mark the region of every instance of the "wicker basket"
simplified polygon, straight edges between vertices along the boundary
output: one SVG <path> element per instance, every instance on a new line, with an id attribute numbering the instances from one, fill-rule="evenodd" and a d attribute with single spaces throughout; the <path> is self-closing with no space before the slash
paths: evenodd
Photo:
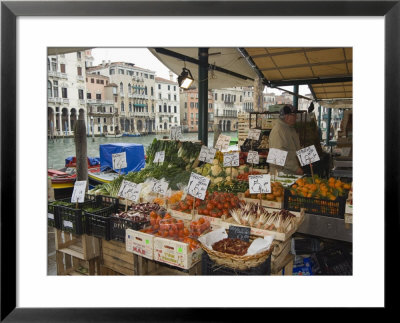
<path id="1" fill-rule="evenodd" d="M 265 262 L 272 252 L 274 248 L 273 244 L 268 250 L 252 255 L 247 255 L 241 256 L 224 253 L 220 252 L 210 249 L 201 243 L 200 244 L 202 248 L 208 255 L 213 261 L 219 265 L 228 267 L 233 269 L 244 270 L 258 266 Z"/>

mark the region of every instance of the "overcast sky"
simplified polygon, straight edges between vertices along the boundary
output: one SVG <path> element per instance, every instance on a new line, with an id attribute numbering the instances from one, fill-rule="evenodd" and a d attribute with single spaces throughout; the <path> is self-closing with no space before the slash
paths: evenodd
<path id="1" fill-rule="evenodd" d="M 103 60 L 106 61 L 116 62 L 119 61 L 132 63 L 139 67 L 149 69 L 155 71 L 157 76 L 167 79 L 169 79 L 169 71 L 167 67 L 162 63 L 146 48 L 115 48 L 112 47 L 108 48 L 96 48 L 92 49 L 92 55 L 94 59 L 93 65 L 97 65 L 101 64 Z M 304 95 L 310 93 L 308 86 L 299 86 L 299 94 Z M 267 88 L 267 93 L 272 93 L 281 94 L 282 92 L 275 89 Z M 293 92 L 293 86 L 288 87 L 281 87 Z M 177 76 L 174 73 L 174 82 Z"/>

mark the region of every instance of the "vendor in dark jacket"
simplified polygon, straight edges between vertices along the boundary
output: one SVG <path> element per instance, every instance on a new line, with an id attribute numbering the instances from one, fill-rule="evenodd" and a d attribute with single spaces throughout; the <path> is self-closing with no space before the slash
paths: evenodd
<path id="1" fill-rule="evenodd" d="M 297 108 L 292 105 L 286 105 L 281 108 L 279 118 L 272 129 L 269 138 L 269 148 L 279 149 L 288 152 L 284 167 L 273 164 L 270 164 L 270 173 L 273 174 L 277 171 L 281 171 L 287 174 L 303 175 L 303 171 L 299 163 L 296 153 L 296 151 L 301 150 L 299 136 L 295 129 Z"/>

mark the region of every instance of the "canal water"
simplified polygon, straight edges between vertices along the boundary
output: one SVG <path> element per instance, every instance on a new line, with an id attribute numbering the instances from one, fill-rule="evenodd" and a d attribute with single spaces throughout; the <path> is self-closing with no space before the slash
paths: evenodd
<path id="1" fill-rule="evenodd" d="M 74 138 L 60 138 L 53 140 L 48 139 L 48 148 L 47 152 L 48 158 L 48 168 L 55 169 L 59 169 L 65 167 L 65 159 L 71 156 L 75 156 L 75 147 Z M 87 137 L 87 151 L 88 157 L 100 157 L 99 152 L 99 147 L 101 144 L 118 143 L 132 143 L 143 144 L 145 150 L 150 145 L 154 138 L 161 139 L 165 135 L 161 134 L 156 135 L 148 135 L 141 137 L 125 137 L 117 138 L 95 137 L 93 143 L 92 137 Z M 192 140 L 190 141 L 198 140 L 198 133 L 182 133 L 183 140 Z M 208 135 L 208 144 L 211 148 L 215 134 L 211 131 Z M 238 137 L 238 132 L 224 132 L 223 134 L 233 137 Z"/>

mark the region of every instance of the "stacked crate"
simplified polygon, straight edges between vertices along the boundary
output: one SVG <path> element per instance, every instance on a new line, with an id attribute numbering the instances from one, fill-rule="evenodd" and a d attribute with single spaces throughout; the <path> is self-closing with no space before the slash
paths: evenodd
<path id="1" fill-rule="evenodd" d="M 246 139 L 248 135 L 249 129 L 249 113 L 241 112 L 238 115 L 238 143 L 239 147 L 243 144 Z M 255 125 L 256 115 L 252 115 L 252 126 L 255 127 Z"/>

